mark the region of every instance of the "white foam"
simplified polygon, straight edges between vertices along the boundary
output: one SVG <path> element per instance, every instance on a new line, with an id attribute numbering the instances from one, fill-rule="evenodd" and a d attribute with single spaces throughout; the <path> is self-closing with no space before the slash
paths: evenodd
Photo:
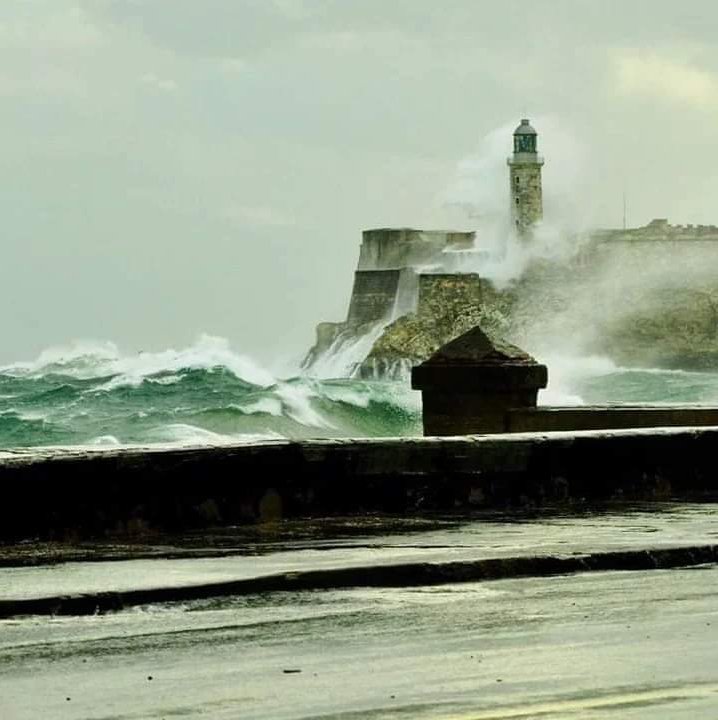
<path id="1" fill-rule="evenodd" d="M 317 395 L 311 388 L 305 385 L 280 384 L 275 392 L 282 404 L 283 413 L 287 416 L 305 426 L 328 429 L 335 427 L 326 420 L 316 411 L 311 407 L 311 399 Z"/>
<path id="2" fill-rule="evenodd" d="M 235 408 L 246 414 L 268 414 L 277 417 L 282 416 L 282 403 L 280 399 L 271 397 L 262 398 L 255 402 L 245 405 L 229 405 Z"/>
<path id="3" fill-rule="evenodd" d="M 608 375 L 621 371 L 608 357 L 592 355 L 588 356 L 579 356 L 567 354 L 547 355 L 536 351 L 535 356 L 549 368 L 549 386 L 539 394 L 539 403 L 545 405 L 574 406 L 585 404 L 583 400 L 576 390 L 582 380 Z"/>
<path id="4" fill-rule="evenodd" d="M 137 386 L 147 378 L 164 373 L 173 373 L 166 377 L 153 378 L 153 382 L 168 384 L 176 382 L 180 379 L 178 372 L 191 369 L 209 369 L 224 367 L 242 380 L 255 385 L 267 387 L 275 383 L 274 376 L 249 358 L 235 353 L 226 339 L 202 334 L 193 345 L 179 350 L 169 349 L 157 352 L 139 352 L 135 355 L 122 356 L 114 343 L 101 343 L 82 341 L 66 346 L 45 350 L 34 361 L 17 363 L 0 369 L 3 373 L 25 376 L 37 377 L 50 373 L 57 373 L 81 379 L 112 377 L 101 389 L 108 390 L 123 386 Z"/>
<path id="5" fill-rule="evenodd" d="M 378 340 L 388 323 L 388 320 L 374 325 L 363 334 L 357 336 L 352 329 L 339 334 L 331 345 L 312 365 L 306 372 L 307 376 L 322 379 L 328 379 L 347 378 L 353 375 L 362 361 L 367 357 L 374 344 Z"/>
<path id="6" fill-rule="evenodd" d="M 45 421 L 49 419 L 49 412 L 22 410 L 15 408 L 9 408 L 4 410 L 0 410 L 0 415 L 7 416 L 13 416 L 22 421 L 30 422 Z"/>
<path id="7" fill-rule="evenodd" d="M 151 443 L 182 445 L 220 445 L 235 444 L 239 442 L 251 443 L 271 439 L 281 439 L 281 435 L 271 432 L 263 434 L 237 434 L 229 435 L 217 433 L 191 424 L 175 423 L 156 428 L 147 433 L 147 441 Z"/>
<path id="8" fill-rule="evenodd" d="M 171 375 L 154 378 L 152 377 L 148 378 L 149 382 L 160 385 L 172 385 L 177 383 L 182 380 L 182 376 L 178 374 L 173 374 L 175 375 Z"/>
<path id="9" fill-rule="evenodd" d="M 317 384 L 316 393 L 333 402 L 345 403 L 366 410 L 372 402 L 388 403 L 412 413 L 421 412 L 421 394 L 410 389 L 409 384 L 382 380 L 384 381 L 351 381 L 351 384 Z"/>
<path id="10" fill-rule="evenodd" d="M 368 408 L 372 398 L 371 394 L 365 386 L 354 386 L 350 387 L 342 385 L 336 386 L 323 385 L 320 391 L 321 395 L 330 401 L 348 404 L 360 408 L 364 409 Z"/>
<path id="11" fill-rule="evenodd" d="M 85 340 L 80 340 L 67 345 L 53 347 L 43 350 L 35 360 L 18 362 L 0 368 L 0 372 L 12 375 L 25 375 L 36 376 L 65 370 L 67 374 L 77 377 L 93 377 L 97 376 L 95 368 L 119 359 L 119 352 L 117 346 L 111 342 L 104 342 Z"/>
<path id="12" fill-rule="evenodd" d="M 94 438 L 90 440 L 88 444 L 92 446 L 109 447 L 113 447 L 122 445 L 119 439 L 112 435 L 103 435 Z"/>

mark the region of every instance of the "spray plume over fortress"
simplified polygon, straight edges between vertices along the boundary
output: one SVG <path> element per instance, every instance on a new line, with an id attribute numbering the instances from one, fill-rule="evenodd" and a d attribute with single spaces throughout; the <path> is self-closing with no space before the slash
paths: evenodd
<path id="1" fill-rule="evenodd" d="M 467 232 L 383 227 L 364 231 L 346 321 L 319 323 L 315 345 L 303 361 L 306 372 L 328 378 L 350 375 L 368 378 L 402 377 L 446 343 L 478 324 L 539 355 L 600 355 L 627 366 L 710 369 L 718 366 L 718 227 L 698 225 L 673 226 L 665 219 L 655 219 L 642 228 L 595 229 L 585 233 L 546 233 L 543 218 L 542 157 L 539 153 L 538 134 L 528 119 L 523 119 L 513 133 L 513 151 L 507 160 L 507 213 L 500 244 L 482 247 L 482 230 Z M 552 253 L 550 244 L 560 245 L 561 252 Z"/>

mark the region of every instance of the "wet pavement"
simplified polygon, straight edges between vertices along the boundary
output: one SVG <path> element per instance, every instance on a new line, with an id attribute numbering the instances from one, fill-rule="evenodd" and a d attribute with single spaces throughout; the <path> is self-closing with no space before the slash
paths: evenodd
<path id="1" fill-rule="evenodd" d="M 0 716 L 7 720 L 90 718 L 108 720 L 151 718 L 435 718 L 714 718 L 718 709 L 718 666 L 714 661 L 718 630 L 718 570 L 702 569 L 627 573 L 603 573 L 404 590 L 360 590 L 248 598 L 156 607 L 89 618 L 22 619 L 0 623 Z"/>
<path id="2" fill-rule="evenodd" d="M 600 513 L 517 518 L 493 514 L 478 519 L 411 523 L 389 519 L 372 522 L 363 534 L 355 520 L 349 525 L 335 524 L 333 537 L 315 525 L 315 532 L 298 537 L 297 522 L 251 533 L 244 529 L 239 539 L 228 532 L 212 537 L 203 550 L 200 535 L 183 541 L 185 548 L 167 544 L 166 538 L 153 547 L 153 555 L 147 558 L 148 545 L 138 547 L 143 556 L 132 560 L 132 546 L 117 548 L 112 560 L 0 568 L 0 600 L 72 593 L 88 593 L 190 585 L 259 577 L 278 573 L 423 562 L 439 563 L 537 555 L 568 555 L 607 551 L 686 546 L 718 543 L 718 506 L 711 504 L 662 504 L 649 509 L 615 510 Z M 191 550 L 191 557 L 175 557 L 180 550 Z"/>
<path id="3" fill-rule="evenodd" d="M 169 718 L 374 719 L 603 718 L 712 719 L 718 715 L 718 567 L 701 566 L 689 569 L 594 573 L 425 587 L 264 594 L 147 606 L 101 615 L 81 617 L 25 617 L 0 621 L 0 718 L 4 720 L 57 719 L 132 720 Z M 716 541 L 714 505 L 675 505 L 653 512 L 638 510 L 572 517 L 560 516 L 512 522 L 505 518 L 440 523 L 394 534 L 374 525 L 370 533 L 353 532 L 290 539 L 279 534 L 244 540 L 233 549 L 245 554 L 229 557 L 123 560 L 0 569 L 0 594 L 9 597 L 66 589 L 151 586 L 310 568 L 404 562 L 411 558 L 440 562 L 466 557 L 585 552 L 648 547 L 672 547 Z"/>

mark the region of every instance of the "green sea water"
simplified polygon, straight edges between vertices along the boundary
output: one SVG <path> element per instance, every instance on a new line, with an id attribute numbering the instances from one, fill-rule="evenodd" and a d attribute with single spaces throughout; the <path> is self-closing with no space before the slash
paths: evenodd
<path id="1" fill-rule="evenodd" d="M 318 378 L 289 373 L 290 377 L 277 377 L 248 358 L 234 352 L 225 340 L 205 337 L 186 349 L 123 356 L 112 343 L 73 346 L 44 352 L 38 359 L 0 367 L 0 448 L 59 445 L 205 444 L 279 438 L 413 436 L 421 435 L 421 395 L 410 390 L 408 380 L 366 381 L 348 378 Z M 703 373 L 619 368 L 602 358 L 540 358 L 549 364 L 550 386 L 539 399 L 544 404 L 647 403 L 718 404 L 718 373 Z"/>

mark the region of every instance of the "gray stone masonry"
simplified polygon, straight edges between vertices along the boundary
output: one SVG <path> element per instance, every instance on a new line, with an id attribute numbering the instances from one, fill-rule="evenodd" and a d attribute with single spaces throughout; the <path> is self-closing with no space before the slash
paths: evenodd
<path id="1" fill-rule="evenodd" d="M 536 407 L 538 390 L 547 386 L 548 369 L 522 350 L 501 340 L 491 338 L 477 325 L 471 330 L 443 347 L 422 364 L 412 369 L 412 387 L 422 391 L 424 434 L 446 436 L 466 434 L 505 432 L 507 414 L 510 409 Z"/>

